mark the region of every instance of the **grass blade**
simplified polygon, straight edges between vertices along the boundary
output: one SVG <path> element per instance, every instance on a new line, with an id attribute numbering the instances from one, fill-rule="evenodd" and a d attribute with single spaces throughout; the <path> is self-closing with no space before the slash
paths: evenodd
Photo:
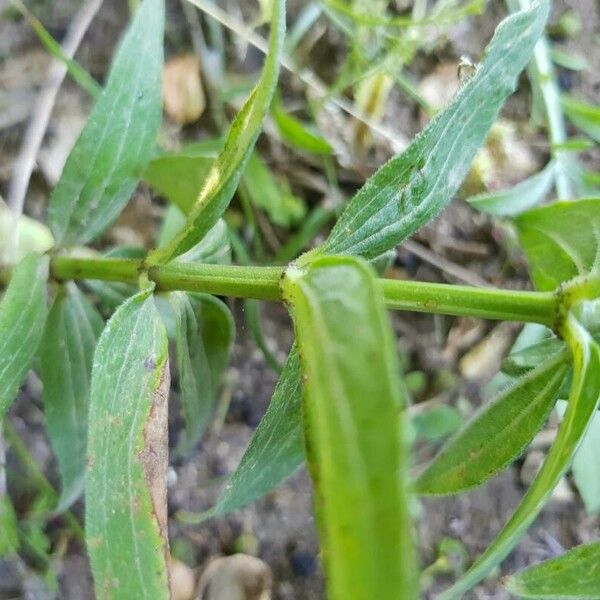
<path id="1" fill-rule="evenodd" d="M 57 511 L 61 512 L 70 506 L 83 491 L 86 459 L 88 412 L 91 371 L 94 351 L 104 325 L 101 317 L 74 283 L 68 283 L 64 288 L 60 288 L 49 313 L 40 349 L 41 367 L 41 377 L 43 384 L 43 401 L 49 438 L 57 459 L 62 482 L 62 490 Z"/>
<path id="2" fill-rule="evenodd" d="M 213 296 L 202 294 L 191 296 L 181 292 L 176 292 L 169 295 L 169 300 L 176 316 L 176 348 L 180 390 L 180 398 L 186 422 L 186 432 L 178 447 L 179 452 L 185 455 L 192 451 L 208 424 L 213 412 L 223 373 L 228 363 L 234 339 L 235 327 L 231 313 L 225 304 Z"/>
<path id="3" fill-rule="evenodd" d="M 323 257 L 304 270 L 289 268 L 283 281 L 284 294 L 291 306 L 301 356 L 302 370 L 305 376 L 304 417 L 308 461 L 316 491 L 316 507 L 322 548 L 328 579 L 328 596 L 334 600 L 353 598 L 417 598 L 416 561 L 413 549 L 406 482 L 407 460 L 401 413 L 405 400 L 402 396 L 392 333 L 380 294 L 376 287 L 374 274 L 368 266 L 355 258 Z"/>
<path id="4" fill-rule="evenodd" d="M 541 469 L 509 521 L 483 554 L 471 567 L 463 577 L 448 590 L 439 596 L 439 600 L 452 600 L 464 597 L 464 593 L 478 583 L 500 562 L 509 554 L 534 520 L 551 494 L 557 483 L 568 467 L 594 415 L 600 396 L 600 347 L 575 318 L 572 313 L 568 313 L 563 333 L 573 355 L 574 375 L 567 409 L 555 440 Z"/>
<path id="5" fill-rule="evenodd" d="M 548 0 L 540 0 L 527 9 L 508 17 L 499 25 L 480 65 L 449 106 L 432 120 L 421 134 L 417 136 L 406 151 L 394 158 L 376 172 L 350 202 L 320 252 L 329 254 L 350 253 L 374 259 L 403 241 L 440 212 L 452 198 L 467 173 L 476 152 L 484 140 L 506 98 L 514 91 L 518 76 L 529 60 L 536 42 L 543 31 L 549 9 Z"/>
<path id="6" fill-rule="evenodd" d="M 15 397 L 24 379 L 40 343 L 47 314 L 46 297 L 46 284 L 48 276 L 48 257 L 33 254 L 24 258 L 14 270 L 8 287 L 0 305 L 0 422 Z"/>
<path id="7" fill-rule="evenodd" d="M 519 572 L 508 579 L 506 583 L 507 589 L 512 593 L 522 598 L 530 598 L 547 600 L 556 599 L 569 599 L 594 600 L 600 597 L 600 541 L 593 543 L 576 547 L 561 556 L 548 560 Z"/>
<path id="8" fill-rule="evenodd" d="M 119 599 L 144 598 L 155 600 L 169 597 L 167 569 L 168 541 L 167 537 L 166 474 L 168 448 L 167 437 L 167 401 L 169 386 L 167 339 L 165 330 L 148 289 L 131 298 L 118 309 L 108 323 L 98 343 L 93 363 L 89 417 L 88 468 L 86 479 L 86 540 L 98 597 Z"/>
<path id="9" fill-rule="evenodd" d="M 187 251 L 203 238 L 223 214 L 234 194 L 256 142 L 276 88 L 285 34 L 285 0 L 274 0 L 272 4 L 271 31 L 268 51 L 261 76 L 257 84 L 232 124 L 223 149 L 210 171 L 192 209 L 189 213 L 186 225 L 180 233 L 166 246 L 149 253 L 149 264 L 162 264 Z"/>
<path id="10" fill-rule="evenodd" d="M 164 10 L 163 0 L 145 0 L 137 11 L 117 52 L 105 87 L 94 107 L 82 132 L 68 158 L 61 177 L 51 197 L 48 213 L 48 222 L 58 244 L 63 245 L 83 244 L 95 238 L 118 216 L 134 190 L 153 152 L 155 140 L 161 122 L 161 73 L 163 62 L 163 44 Z"/>
<path id="11" fill-rule="evenodd" d="M 553 356 L 519 379 L 516 383 L 482 408 L 456 436 L 450 440 L 416 480 L 415 486 L 416 492 L 422 495 L 438 495 L 459 493 L 480 485 L 507 466 L 521 454 L 545 422 L 555 402 L 568 369 L 568 352 L 562 352 Z"/>

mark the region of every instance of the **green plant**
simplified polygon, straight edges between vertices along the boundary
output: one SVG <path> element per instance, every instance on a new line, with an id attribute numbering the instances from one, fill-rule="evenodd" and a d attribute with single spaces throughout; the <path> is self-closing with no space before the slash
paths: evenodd
<path id="1" fill-rule="evenodd" d="M 410 513 L 412 495 L 452 494 L 480 485 L 516 458 L 534 437 L 569 381 L 568 400 L 561 427 L 543 466 L 510 520 L 478 561 L 442 598 L 458 598 L 484 577 L 514 548 L 568 467 L 596 412 L 600 394 L 600 197 L 559 202 L 521 212 L 513 221 L 528 259 L 535 292 L 378 279 L 376 269 L 384 266 L 395 246 L 441 212 L 451 200 L 543 32 L 550 2 L 538 0 L 506 19 L 498 28 L 482 61 L 454 99 L 403 152 L 383 166 L 349 202 L 324 244 L 284 266 L 232 265 L 223 215 L 249 163 L 274 93 L 284 46 L 285 1 L 272 2 L 270 45 L 261 78 L 237 116 L 217 157 L 211 162 L 205 153 L 183 155 L 203 173 L 200 194 L 175 201 L 186 217 L 148 254 L 122 248 L 102 257 L 80 246 L 98 237 L 120 213 L 140 178 L 158 161 L 170 177 L 169 157 L 152 157 L 160 119 L 160 81 L 164 13 L 163 0 L 143 0 L 116 54 L 112 70 L 51 198 L 48 213 L 53 248 L 30 252 L 15 265 L 23 249 L 6 238 L 3 277 L 9 284 L 0 306 L 0 410 L 3 417 L 38 353 L 49 436 L 58 461 L 63 486 L 55 510 L 66 512 L 83 491 L 86 503 L 85 538 L 99 598 L 169 597 L 166 486 L 169 371 L 167 304 L 174 315 L 176 354 L 187 432 L 178 450 L 189 453 L 203 432 L 215 402 L 219 379 L 228 359 L 233 333 L 230 311 L 215 295 L 286 302 L 292 315 L 297 339 L 283 368 L 269 408 L 250 445 L 215 506 L 203 515 L 180 515 L 181 521 L 196 522 L 242 507 L 273 488 L 307 458 L 315 489 L 316 507 L 330 598 L 417 598 L 417 570 Z M 552 336 L 509 357 L 503 366 L 513 383 L 460 430 L 411 484 L 404 418 L 407 403 L 385 308 L 542 324 L 553 331 Z M 542 565 L 509 579 L 509 588 L 526 597 L 600 597 L 599 578 L 582 579 L 598 556 L 597 545 L 575 549 L 556 563 Z M 14 511 L 5 497 L 1 516 L 9 552 L 18 545 Z M 114 312 L 107 323 L 74 281 L 87 285 Z M 170 185 L 156 170 L 146 178 L 158 187 Z M 53 301 L 47 310 L 47 287 Z"/>

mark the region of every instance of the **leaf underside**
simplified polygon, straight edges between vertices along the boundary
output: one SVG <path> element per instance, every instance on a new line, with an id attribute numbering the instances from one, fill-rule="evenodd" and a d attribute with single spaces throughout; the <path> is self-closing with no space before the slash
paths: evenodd
<path id="1" fill-rule="evenodd" d="M 29 255 L 22 260 L 13 272 L 10 283 L 0 304 L 0 422 L 16 395 L 25 377 L 37 350 L 41 339 L 47 314 L 46 297 L 46 283 L 48 276 L 48 258 L 37 255 Z"/>
<path id="2" fill-rule="evenodd" d="M 535 369 L 522 376 L 516 383 L 491 402 L 485 405 L 457 435 L 449 441 L 415 482 L 416 492 L 423 495 L 435 495 L 459 493 L 482 484 L 516 459 L 529 444 L 546 420 L 556 400 L 568 368 L 568 353 L 563 352 L 546 360 Z"/>
<path id="3" fill-rule="evenodd" d="M 399 378 L 391 328 L 371 268 L 359 259 L 348 257 L 322 257 L 301 272 L 289 269 L 283 281 L 283 290 L 294 320 L 305 383 L 303 409 L 308 462 L 315 488 L 317 514 L 323 555 L 328 577 L 328 596 L 334 600 L 353 598 L 417 598 L 416 562 L 411 543 L 411 525 L 408 507 L 406 446 L 402 436 L 402 408 L 406 403 Z"/>
<path id="4" fill-rule="evenodd" d="M 522 598 L 549 599 L 566 599 L 597 600 L 600 596 L 600 541 L 576 547 L 559 557 L 547 560 L 539 564 L 521 571 L 507 580 L 506 587 L 512 593 Z"/>
<path id="5" fill-rule="evenodd" d="M 93 365 L 89 414 L 88 467 L 85 486 L 86 500 L 86 541 L 98 598 L 120 599 L 141 598 L 156 599 L 169 597 L 167 569 L 168 542 L 166 528 L 167 411 L 169 380 L 166 332 L 148 290 L 130 298 L 115 313 L 106 326 L 98 343 Z"/>
<path id="6" fill-rule="evenodd" d="M 213 412 L 223 373 L 228 363 L 234 336 L 234 324 L 232 315 L 226 305 L 215 297 L 204 294 L 191 296 L 181 292 L 175 292 L 168 297 L 176 315 L 176 350 L 180 389 L 180 400 L 186 421 L 186 430 L 178 449 L 183 454 L 187 454 L 195 447 L 209 422 Z"/>
<path id="7" fill-rule="evenodd" d="M 83 490 L 86 459 L 88 413 L 91 371 L 94 351 L 104 324 L 102 319 L 75 284 L 71 283 L 60 289 L 49 313 L 40 350 L 41 378 L 43 385 L 43 402 L 49 438 L 57 459 L 62 482 L 58 511 L 64 510 L 74 502 Z"/>

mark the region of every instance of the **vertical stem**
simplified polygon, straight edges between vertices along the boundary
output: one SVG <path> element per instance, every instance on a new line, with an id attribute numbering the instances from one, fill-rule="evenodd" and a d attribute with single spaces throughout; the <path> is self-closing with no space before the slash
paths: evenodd
<path id="1" fill-rule="evenodd" d="M 533 59 L 528 69 L 532 85 L 537 86 L 544 104 L 546 114 L 548 131 L 551 147 L 551 154 L 556 163 L 556 179 L 555 183 L 558 199 L 563 200 L 571 199 L 574 195 L 568 173 L 572 159 L 568 152 L 558 147 L 567 142 L 567 136 L 559 89 L 556 80 L 555 72 L 550 55 L 549 45 L 546 36 L 541 36 L 534 49 Z M 514 11 L 525 8 L 530 7 L 530 0 L 505 0 L 509 10 Z"/>

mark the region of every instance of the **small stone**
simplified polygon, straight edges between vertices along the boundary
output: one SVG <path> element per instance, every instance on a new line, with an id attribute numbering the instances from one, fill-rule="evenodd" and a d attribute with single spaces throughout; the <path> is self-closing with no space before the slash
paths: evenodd
<path id="1" fill-rule="evenodd" d="M 196 600 L 271 600 L 272 576 L 271 570 L 267 564 L 258 558 L 243 554 L 235 554 L 227 557 L 218 558 L 210 562 L 202 574 L 195 596 Z"/>

